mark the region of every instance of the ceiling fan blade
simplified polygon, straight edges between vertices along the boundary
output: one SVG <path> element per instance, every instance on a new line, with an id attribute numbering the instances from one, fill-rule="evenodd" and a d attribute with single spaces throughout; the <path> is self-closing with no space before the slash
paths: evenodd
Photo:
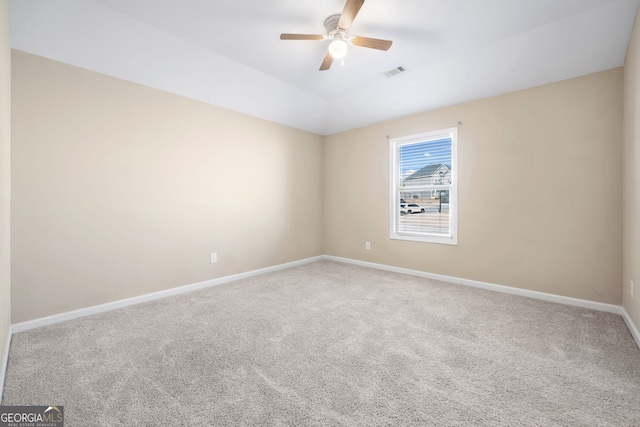
<path id="1" fill-rule="evenodd" d="M 331 67 L 333 60 L 333 58 L 329 52 L 328 50 L 323 61 L 319 69 L 321 71 L 327 70 Z"/>
<path id="2" fill-rule="evenodd" d="M 351 41 L 352 45 L 358 46 L 386 51 L 390 48 L 393 42 L 388 40 L 377 39 L 365 37 L 361 37 L 355 36 Z"/>
<path id="3" fill-rule="evenodd" d="M 353 21 L 358 13 L 364 2 L 364 0 L 347 0 L 345 6 L 338 23 L 338 27 L 342 29 L 349 29 Z"/>
<path id="4" fill-rule="evenodd" d="M 284 33 L 280 35 L 280 39 L 283 40 L 323 40 L 325 36 L 321 35 L 301 34 L 288 34 Z"/>

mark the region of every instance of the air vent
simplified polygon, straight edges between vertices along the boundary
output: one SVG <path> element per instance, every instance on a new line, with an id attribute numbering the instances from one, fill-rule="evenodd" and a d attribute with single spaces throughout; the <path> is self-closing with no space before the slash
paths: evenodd
<path id="1" fill-rule="evenodd" d="M 403 73 L 407 71 L 406 67 L 405 67 L 401 65 L 395 68 L 384 73 L 384 76 L 388 78 L 393 77 L 401 73 Z"/>

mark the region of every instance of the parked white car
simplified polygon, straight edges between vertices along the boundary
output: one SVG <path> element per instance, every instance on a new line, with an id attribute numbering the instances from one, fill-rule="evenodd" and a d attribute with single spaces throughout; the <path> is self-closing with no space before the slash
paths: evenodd
<path id="1" fill-rule="evenodd" d="M 426 209 L 416 204 L 408 204 L 406 207 L 406 213 L 410 214 L 417 213 L 424 213 Z"/>

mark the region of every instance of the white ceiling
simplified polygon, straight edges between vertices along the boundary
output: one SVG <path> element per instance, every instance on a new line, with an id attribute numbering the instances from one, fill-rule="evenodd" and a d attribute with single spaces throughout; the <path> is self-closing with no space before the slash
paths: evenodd
<path id="1" fill-rule="evenodd" d="M 336 60 L 329 71 L 318 71 L 329 41 L 280 41 L 281 32 L 323 34 L 325 17 L 343 11 L 344 0 L 10 0 L 10 23 L 13 48 L 291 126 L 324 135 L 447 106 L 622 66 L 639 0 L 366 0 L 351 28 L 350 34 L 392 40 L 394 45 L 386 52 L 351 46 L 343 66 Z M 388 79 L 383 73 L 402 64 L 410 71 Z"/>

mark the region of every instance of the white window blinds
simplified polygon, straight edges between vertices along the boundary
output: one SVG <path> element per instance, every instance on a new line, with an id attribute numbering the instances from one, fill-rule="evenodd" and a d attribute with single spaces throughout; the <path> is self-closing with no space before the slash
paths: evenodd
<path id="1" fill-rule="evenodd" d="M 457 128 L 392 139 L 391 142 L 392 181 L 391 186 L 391 238 L 449 244 L 457 244 Z"/>

